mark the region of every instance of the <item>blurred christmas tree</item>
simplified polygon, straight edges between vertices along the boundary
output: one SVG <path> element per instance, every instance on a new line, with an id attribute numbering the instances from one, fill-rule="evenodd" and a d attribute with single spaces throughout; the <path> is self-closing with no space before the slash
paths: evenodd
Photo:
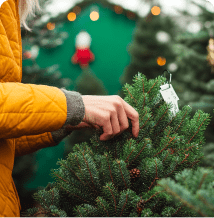
<path id="1" fill-rule="evenodd" d="M 188 10 L 189 6 L 185 11 L 180 11 L 181 17 L 186 18 L 187 22 L 183 24 L 184 28 L 176 38 L 175 42 L 173 45 L 173 50 L 177 56 L 175 63 L 177 65 L 177 69 L 173 76 L 173 86 L 180 99 L 179 103 L 181 107 L 188 104 L 192 107 L 192 114 L 196 113 L 196 110 L 200 109 L 208 113 L 212 113 L 214 106 L 214 96 L 213 98 L 214 90 L 214 75 L 212 71 L 212 40 L 210 40 L 213 36 L 214 25 L 213 21 L 214 17 L 213 10 L 210 9 L 214 7 L 210 2 L 198 1 L 198 4 L 194 1 L 188 1 L 190 5 L 197 7 L 200 11 L 199 15 L 195 15 L 191 14 L 191 10 Z M 214 138 L 213 134 L 214 128 L 214 117 L 212 120 L 205 133 L 205 137 L 207 141 L 203 148 L 206 158 L 203 159 L 203 166 L 214 166 Z"/>
<path id="2" fill-rule="evenodd" d="M 161 7 L 155 6 L 151 7 L 151 12 L 145 17 L 139 18 L 135 32 L 133 42 L 129 48 L 129 52 L 131 56 L 131 62 L 127 68 L 125 69 L 124 74 L 120 79 L 121 84 L 130 83 L 131 85 L 133 76 L 140 72 L 144 74 L 150 79 L 154 78 L 162 71 L 166 68 L 166 64 L 168 65 L 173 62 L 176 56 L 174 54 L 172 48 L 172 44 L 176 35 L 179 30 L 179 26 L 175 24 L 172 20 L 170 16 L 164 15 L 161 11 Z M 118 94 L 122 97 L 124 97 L 122 91 Z"/>
<path id="3" fill-rule="evenodd" d="M 139 73 L 133 80 L 133 86 L 126 84 L 123 90 L 125 93 L 125 101 L 137 110 L 139 114 L 140 130 L 138 137 L 135 140 L 132 136 L 132 126 L 129 119 L 129 128 L 120 135 L 113 138 L 107 141 L 100 141 L 99 138 L 102 131 L 96 130 L 89 143 L 76 144 L 73 148 L 73 152 L 69 153 L 67 159 L 58 161 L 60 168 L 52 171 L 53 176 L 56 178 L 56 182 L 48 185 L 45 189 L 40 191 L 33 196 L 38 201 L 39 207 L 30 209 L 22 215 L 27 216 L 85 216 L 83 217 L 94 216 L 100 217 L 103 216 L 129 216 L 134 217 L 141 216 L 160 217 L 158 216 L 170 217 L 175 215 L 184 217 L 197 215 L 198 214 L 187 207 L 182 205 L 182 202 L 174 202 L 173 198 L 164 191 L 157 191 L 157 181 L 163 178 L 169 178 L 174 179 L 178 173 L 185 169 L 197 169 L 197 164 L 203 156 L 202 147 L 205 142 L 203 135 L 206 128 L 210 121 L 209 115 L 200 110 L 197 111 L 192 119 L 190 119 L 191 110 L 191 106 L 185 106 L 175 114 L 172 105 L 166 103 L 163 99 L 160 93 L 160 86 L 166 82 L 166 77 L 159 77 L 155 79 L 147 80 L 145 75 Z M 198 178 L 192 177 L 193 181 L 198 181 Z"/>

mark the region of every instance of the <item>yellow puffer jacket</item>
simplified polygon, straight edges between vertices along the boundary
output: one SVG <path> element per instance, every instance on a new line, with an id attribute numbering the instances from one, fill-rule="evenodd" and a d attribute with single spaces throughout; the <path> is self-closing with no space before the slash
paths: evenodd
<path id="1" fill-rule="evenodd" d="M 22 45 L 21 38 L 20 19 L 18 11 L 18 0 L 0 0 L 0 217 L 9 217 L 20 216 L 20 212 L 21 208 L 19 198 L 12 177 L 12 173 L 15 156 L 22 156 L 36 151 L 39 149 L 56 145 L 52 137 L 51 132 L 57 130 L 62 127 L 66 120 L 67 112 L 66 97 L 62 90 L 55 87 L 42 85 L 26 84 L 21 84 L 22 74 Z"/>

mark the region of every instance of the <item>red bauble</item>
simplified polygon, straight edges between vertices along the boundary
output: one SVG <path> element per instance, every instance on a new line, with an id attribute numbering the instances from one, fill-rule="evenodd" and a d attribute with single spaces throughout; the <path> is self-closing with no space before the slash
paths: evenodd
<path id="1" fill-rule="evenodd" d="M 89 48 L 77 48 L 75 53 L 72 58 L 72 63 L 77 64 L 78 64 L 82 67 L 88 67 L 89 63 L 90 62 L 94 61 L 95 58 L 94 55 Z"/>

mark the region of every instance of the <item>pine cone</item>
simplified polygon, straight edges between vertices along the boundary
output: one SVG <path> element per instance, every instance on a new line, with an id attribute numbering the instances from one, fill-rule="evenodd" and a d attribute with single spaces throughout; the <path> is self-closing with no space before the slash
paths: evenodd
<path id="1" fill-rule="evenodd" d="M 136 168 L 135 168 L 131 170 L 130 169 L 130 173 L 131 179 L 135 179 L 140 177 L 140 170 Z"/>

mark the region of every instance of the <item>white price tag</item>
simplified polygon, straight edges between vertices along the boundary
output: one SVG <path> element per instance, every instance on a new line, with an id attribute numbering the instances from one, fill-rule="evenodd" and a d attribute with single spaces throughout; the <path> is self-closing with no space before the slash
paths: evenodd
<path id="1" fill-rule="evenodd" d="M 169 89 L 169 84 L 164 84 L 166 85 L 162 85 L 161 88 L 160 92 L 163 98 L 166 103 L 172 103 L 172 105 L 173 107 L 169 110 L 173 113 L 174 117 L 179 110 L 178 106 L 178 102 L 177 102 L 179 99 L 173 88 L 171 84 L 170 83 L 170 87 Z"/>
<path id="2" fill-rule="evenodd" d="M 165 101 L 165 98 L 173 98 L 175 100 L 179 100 L 179 99 L 171 84 L 169 85 L 170 84 L 167 84 L 160 86 L 161 90 L 160 91 Z M 164 97 L 163 95 L 164 93 Z"/>

